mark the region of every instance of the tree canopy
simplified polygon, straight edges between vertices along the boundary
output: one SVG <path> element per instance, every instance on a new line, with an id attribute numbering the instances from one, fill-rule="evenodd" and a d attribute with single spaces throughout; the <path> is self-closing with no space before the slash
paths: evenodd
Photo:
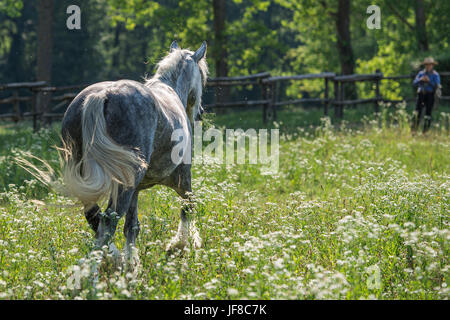
<path id="1" fill-rule="evenodd" d="M 61 0 L 54 1 L 52 37 L 52 85 L 65 85 L 123 78 L 139 79 L 147 73 L 153 73 L 155 64 L 167 51 L 172 40 L 177 39 L 182 47 L 196 48 L 204 39 L 208 42 L 208 59 L 211 75 L 243 75 L 265 71 L 278 75 L 312 73 L 330 71 L 337 73 L 371 73 L 378 69 L 387 75 L 407 74 L 417 69 L 422 58 L 431 55 L 441 62 L 440 67 L 450 69 L 449 39 L 450 31 L 450 2 L 443 0 L 409 0 L 393 2 L 388 0 L 378 1 L 381 12 L 381 29 L 368 29 L 366 23 L 370 15 L 366 11 L 371 2 L 364 0 L 253 0 L 249 1 L 237 0 L 162 0 L 156 1 L 134 0 Z M 41 1 L 0 0 L 0 82 L 26 81 L 37 80 L 38 14 Z M 66 8 L 73 3 L 81 8 L 81 30 L 68 30 L 66 26 Z M 291 85 L 287 91 L 289 95 L 298 95 L 304 90 L 320 92 L 322 83 L 312 81 L 307 83 Z M 388 97 L 395 98 L 405 93 L 406 87 L 394 83 L 389 85 Z M 362 85 L 360 90 L 364 96 L 365 89 Z"/>

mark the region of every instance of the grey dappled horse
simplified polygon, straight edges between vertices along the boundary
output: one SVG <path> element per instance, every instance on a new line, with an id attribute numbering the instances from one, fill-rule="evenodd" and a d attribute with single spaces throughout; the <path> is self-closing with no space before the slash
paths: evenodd
<path id="1" fill-rule="evenodd" d="M 65 114 L 62 124 L 63 151 L 65 155 L 65 164 L 63 172 L 64 184 L 68 192 L 80 200 L 84 206 L 86 219 L 96 234 L 96 247 L 111 245 L 117 255 L 117 250 L 112 242 L 118 221 L 122 216 L 126 216 L 124 228 L 128 250 L 133 249 L 139 232 L 137 205 L 139 191 L 160 184 L 172 188 L 184 199 L 188 199 L 188 204 L 183 206 L 177 235 L 169 244 L 167 249 L 182 248 L 187 244 L 189 233 L 188 216 L 191 187 L 191 165 L 183 162 L 174 163 L 171 158 L 171 151 L 178 141 L 172 141 L 171 137 L 174 130 L 182 130 L 184 136 L 191 140 L 194 121 L 203 111 L 201 104 L 202 89 L 207 80 L 206 47 L 205 41 L 196 52 L 180 49 L 175 40 L 170 47 L 170 53 L 160 61 L 155 75 L 144 83 L 128 80 L 97 83 L 86 88 L 72 101 Z M 106 212 L 101 212 L 99 202 L 109 196 L 108 206 Z M 200 246 L 201 241 L 198 237 L 194 242 L 194 246 Z"/>

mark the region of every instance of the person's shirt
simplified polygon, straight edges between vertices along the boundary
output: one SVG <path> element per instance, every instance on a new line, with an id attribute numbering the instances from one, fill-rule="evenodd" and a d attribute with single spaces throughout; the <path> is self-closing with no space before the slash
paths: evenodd
<path id="1" fill-rule="evenodd" d="M 440 84 L 440 77 L 438 73 L 434 70 L 430 71 L 432 72 L 428 72 L 425 70 L 421 70 L 417 75 L 413 82 L 413 86 L 419 87 L 419 92 L 433 92 L 437 89 Z M 430 81 L 428 82 L 423 81 L 419 80 L 422 76 L 427 75 Z"/>

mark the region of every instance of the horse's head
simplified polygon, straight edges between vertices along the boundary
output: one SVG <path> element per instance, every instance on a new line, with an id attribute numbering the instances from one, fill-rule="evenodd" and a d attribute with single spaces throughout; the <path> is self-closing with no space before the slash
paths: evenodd
<path id="1" fill-rule="evenodd" d="M 156 73 L 160 79 L 170 85 L 177 93 L 186 110 L 188 116 L 191 123 L 200 118 L 203 111 L 201 104 L 202 91 L 207 81 L 208 70 L 205 56 L 207 48 L 206 42 L 203 42 L 199 49 L 195 52 L 185 49 L 179 48 L 177 42 L 173 41 L 170 47 L 170 52 L 158 65 L 158 69 Z"/>

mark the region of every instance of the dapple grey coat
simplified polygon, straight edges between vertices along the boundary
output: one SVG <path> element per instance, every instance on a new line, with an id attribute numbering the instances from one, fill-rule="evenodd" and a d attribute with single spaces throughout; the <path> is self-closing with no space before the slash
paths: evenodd
<path id="1" fill-rule="evenodd" d="M 96 234 L 96 244 L 100 247 L 109 243 L 115 231 L 118 219 L 126 214 L 125 231 L 128 247 L 133 246 L 139 230 L 137 211 L 138 194 L 140 190 L 159 184 L 171 187 L 182 197 L 188 199 L 191 191 L 191 165 L 182 162 L 174 163 L 171 156 L 172 149 L 179 141 L 172 141 L 172 133 L 176 130 L 181 130 L 187 139 L 192 139 L 193 122 L 202 111 L 201 104 L 202 88 L 206 82 L 207 70 L 205 59 L 206 42 L 195 52 L 180 49 L 176 42 L 172 42 L 169 54 L 159 63 L 156 75 L 144 83 L 128 80 L 122 80 L 114 82 L 103 82 L 92 85 L 81 92 L 68 107 L 62 123 L 62 133 L 66 162 L 64 170 L 64 180 L 67 190 L 84 204 L 86 218 Z M 183 207 L 178 233 L 168 248 L 185 246 L 188 231 L 186 211 Z M 108 209 L 104 213 L 100 212 L 99 203 L 104 197 L 109 197 Z"/>

